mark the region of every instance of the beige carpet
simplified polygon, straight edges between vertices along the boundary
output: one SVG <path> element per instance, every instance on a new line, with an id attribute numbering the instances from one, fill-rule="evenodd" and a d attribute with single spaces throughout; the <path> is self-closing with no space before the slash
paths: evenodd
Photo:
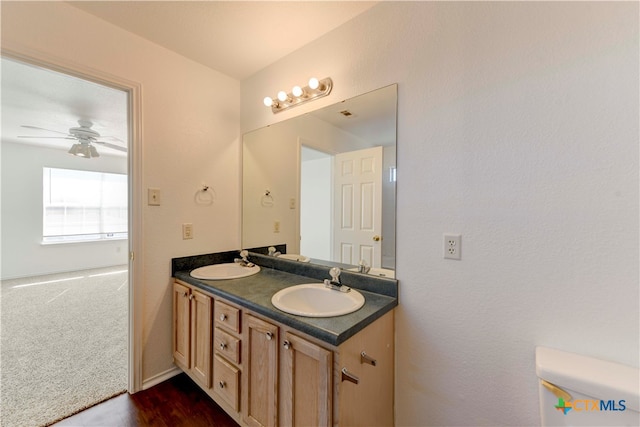
<path id="1" fill-rule="evenodd" d="M 128 296 L 127 265 L 95 270 L 88 270 L 72 273 L 2 281 L 0 324 L 0 425 L 4 427 L 26 427 L 47 425 L 125 391 L 127 386 Z"/>

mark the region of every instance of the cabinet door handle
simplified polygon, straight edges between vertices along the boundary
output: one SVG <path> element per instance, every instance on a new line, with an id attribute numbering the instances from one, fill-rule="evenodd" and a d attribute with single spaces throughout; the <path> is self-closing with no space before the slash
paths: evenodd
<path id="1" fill-rule="evenodd" d="M 268 340 L 272 340 L 274 335 L 271 331 L 267 331 L 265 335 L 266 335 L 266 339 Z"/>
<path id="2" fill-rule="evenodd" d="M 346 367 L 341 370 L 342 375 L 341 376 L 341 380 L 344 381 L 348 381 L 353 383 L 357 385 L 359 382 L 359 378 L 353 374 L 347 371 Z"/>
<path id="3" fill-rule="evenodd" d="M 290 341 L 286 340 L 284 340 L 283 345 L 284 348 L 288 350 L 291 348 L 291 344 Z"/>
<path id="4" fill-rule="evenodd" d="M 190 301 L 193 300 L 194 296 L 195 295 L 191 294 L 190 293 L 189 298 Z"/>
<path id="5" fill-rule="evenodd" d="M 223 342 L 221 342 L 219 346 L 220 350 L 225 350 L 227 348 L 227 344 Z"/>
<path id="6" fill-rule="evenodd" d="M 223 313 L 223 314 L 220 315 L 219 318 L 221 322 L 223 322 L 227 319 L 227 315 Z"/>
<path id="7" fill-rule="evenodd" d="M 362 351 L 361 354 L 361 364 L 366 363 L 376 367 L 377 364 L 376 359 L 372 358 L 371 356 L 367 355 L 365 351 Z"/>
<path id="8" fill-rule="evenodd" d="M 226 385 L 226 383 L 224 381 L 220 381 L 218 384 L 221 389 L 224 389 Z"/>

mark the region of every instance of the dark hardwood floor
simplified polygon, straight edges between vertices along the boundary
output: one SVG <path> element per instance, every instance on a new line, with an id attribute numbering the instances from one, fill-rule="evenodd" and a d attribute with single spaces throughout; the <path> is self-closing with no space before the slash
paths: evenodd
<path id="1" fill-rule="evenodd" d="M 226 414 L 220 407 L 185 374 L 181 374 L 151 388 L 132 395 L 125 393 L 63 420 L 53 425 L 55 427 L 61 426 L 90 427 L 99 426 L 103 427 L 158 426 L 175 427 L 179 426 L 190 427 L 208 427 L 212 426 L 229 427 L 238 427 L 237 423 Z"/>

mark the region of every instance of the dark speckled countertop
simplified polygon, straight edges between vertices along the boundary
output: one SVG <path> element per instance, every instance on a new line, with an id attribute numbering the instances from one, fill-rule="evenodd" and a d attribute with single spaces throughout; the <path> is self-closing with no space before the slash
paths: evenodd
<path id="1" fill-rule="evenodd" d="M 224 280 L 206 280 L 196 279 L 190 276 L 190 270 L 213 263 L 230 262 L 237 251 L 217 256 L 207 255 L 175 259 L 172 263 L 174 277 L 261 315 L 310 335 L 336 347 L 398 305 L 397 294 L 397 281 L 389 279 L 378 279 L 372 276 L 345 273 L 341 275 L 342 283 L 360 291 L 365 298 L 365 303 L 362 308 L 350 314 L 326 318 L 316 318 L 292 315 L 279 310 L 272 305 L 270 297 L 283 288 L 304 283 L 322 282 L 322 278 L 328 278 L 328 268 L 315 265 L 305 265 L 296 261 L 280 260 L 252 253 L 248 259 L 261 266 L 261 271 L 257 274 L 245 278 Z"/>

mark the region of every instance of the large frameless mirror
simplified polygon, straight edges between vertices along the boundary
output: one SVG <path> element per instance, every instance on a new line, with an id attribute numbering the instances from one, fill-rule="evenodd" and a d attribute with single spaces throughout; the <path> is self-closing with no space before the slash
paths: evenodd
<path id="1" fill-rule="evenodd" d="M 251 248 L 286 245 L 286 253 L 289 258 L 325 265 L 338 265 L 344 268 L 381 276 L 395 277 L 396 158 L 397 86 L 394 84 L 246 134 L 243 138 L 243 215 L 242 248 Z"/>

